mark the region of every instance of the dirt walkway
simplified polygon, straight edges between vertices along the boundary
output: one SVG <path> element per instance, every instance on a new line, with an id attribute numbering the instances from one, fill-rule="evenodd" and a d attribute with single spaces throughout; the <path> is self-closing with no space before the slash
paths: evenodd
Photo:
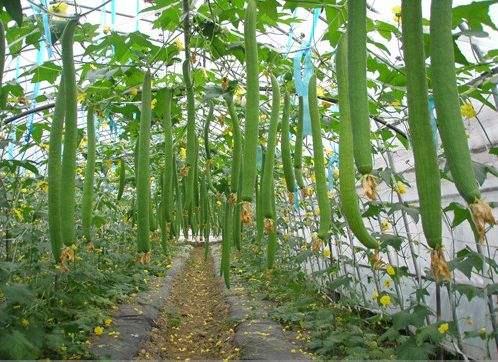
<path id="1" fill-rule="evenodd" d="M 186 263 L 184 271 L 174 281 L 172 294 L 169 298 L 158 322 L 158 326 L 152 331 L 150 340 L 143 346 L 137 358 L 142 359 L 193 359 L 197 360 L 220 359 L 237 359 L 238 351 L 232 343 L 234 334 L 233 325 L 229 320 L 228 305 L 224 299 L 222 290 L 219 280 L 215 278 L 213 262 L 211 257 L 204 261 L 203 248 L 195 247 Z"/>

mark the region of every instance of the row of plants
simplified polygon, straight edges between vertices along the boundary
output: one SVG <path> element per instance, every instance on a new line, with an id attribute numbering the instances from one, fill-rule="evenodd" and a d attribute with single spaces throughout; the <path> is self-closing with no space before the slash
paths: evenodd
<path id="1" fill-rule="evenodd" d="M 481 31 L 483 24 L 495 28 L 488 14 L 490 3 L 453 8 L 451 0 L 432 1 L 429 33 L 424 35 L 421 1 L 402 1 L 397 26 L 368 18 L 366 1 L 339 1 L 323 6 L 329 26 L 326 36 L 335 51 L 319 56 L 320 66 L 308 83 L 307 99 L 296 97 L 289 59 L 265 44 L 258 43 L 257 33 L 289 20 L 278 6 L 252 0 L 236 5 L 221 1 L 215 6 L 204 4 L 193 11 L 190 2 L 159 0 L 143 11 L 156 14 L 153 26 L 171 34 L 159 42 L 142 33 L 121 34 L 108 30 L 97 40 L 99 26 L 82 22 L 84 14 L 76 6 L 75 15 L 67 14 L 69 6 L 54 5 L 40 10 L 52 18 L 53 46 L 61 49 L 61 62 L 49 61 L 23 73 L 34 81 L 54 84 L 55 93 L 36 97 L 50 106 L 41 110 L 46 121 L 32 125 L 15 123 L 26 114 L 27 92 L 14 81 L 1 85 L 2 101 L 0 112 L 9 116 L 1 126 L 6 132 L 1 162 L 3 196 L 5 255 L 9 262 L 19 263 L 27 253 L 26 232 L 45 249 L 49 239 L 56 279 L 72 273 L 77 259 L 95 252 L 102 239 L 135 239 L 135 261 L 145 269 L 151 262 L 151 237 L 159 228 L 162 258 L 166 258 L 179 237 L 204 240 L 207 254 L 212 235 L 222 237 L 221 272 L 229 288 L 233 252 L 253 240 L 266 245 L 266 268 L 284 271 L 289 260 L 276 257 L 287 253 L 290 235 L 301 235 L 292 256 L 301 268 L 313 262 L 318 251 L 327 249 L 331 267 L 346 270 L 342 276 L 328 273 L 328 279 L 351 280 L 364 260 L 374 277 L 378 303 L 387 307 L 394 300 L 411 321 L 389 330 L 391 339 L 399 338 L 399 330 L 415 327 L 416 332 L 407 345 L 416 349 L 431 340 L 426 357 L 442 339 L 440 302 L 430 319 L 422 276 L 436 283 L 436 294 L 443 286 L 458 294 L 452 270 L 486 273 L 492 277 L 498 266 L 486 252 L 486 233 L 495 222 L 491 208 L 478 191 L 488 173 L 498 175 L 494 167 L 472 163 L 462 116 L 459 92 L 489 105 L 483 94 L 488 88 L 458 87 L 465 74 L 457 78 L 454 61 L 464 62 L 466 72 L 482 68 L 463 61 L 453 43 L 453 23 L 462 21 L 461 11 L 480 10 L 469 24 Z M 412 236 L 397 233 L 397 223 L 406 223 L 406 215 L 421 223 L 430 256 L 431 270 L 419 271 L 414 261 L 419 293 L 407 307 L 400 293 L 400 280 L 405 267 L 386 260 L 392 250 L 399 252 L 408 245 L 415 259 Z M 14 9 L 6 7 L 1 24 L 16 20 L 19 25 L 0 30 L 13 58 L 26 47 L 39 45 L 42 34 L 40 15 L 22 19 Z M 413 150 L 419 205 L 403 203 L 402 192 L 408 181 L 392 167 L 374 169 L 373 155 L 389 159 L 392 148 L 402 146 Z M 452 228 L 466 221 L 474 232 L 475 242 L 448 263 L 444 254 L 443 224 L 447 213 L 454 213 Z M 393 64 L 373 55 L 367 45 L 389 54 L 389 50 L 369 37 L 370 31 L 401 43 L 404 64 Z M 398 113 L 401 122 L 406 112 L 408 135 L 393 126 L 371 129 L 372 119 L 379 123 L 381 111 L 389 107 Z M 442 209 L 440 175 L 453 182 L 467 205 L 455 203 Z M 492 330 L 484 332 L 487 342 L 498 339 L 493 292 L 496 284 L 489 284 L 481 293 L 487 299 Z M 433 95 L 443 152 L 438 153 L 428 107 L 430 90 Z M 120 132 L 107 139 L 96 137 L 95 117 L 103 125 L 120 125 Z M 328 149 L 332 142 L 339 144 L 339 160 L 335 180 L 325 171 L 334 153 Z M 389 272 L 394 267 L 395 294 L 383 292 L 378 274 Z M 399 202 L 382 201 L 377 190 L 380 181 L 393 191 Z M 351 258 L 339 252 L 344 237 L 361 243 L 350 246 Z M 26 191 L 24 184 L 46 188 L 48 207 L 43 206 L 44 195 Z M 308 105 L 312 137 L 303 137 L 305 113 Z M 452 318 L 458 349 L 463 350 L 458 318 Z M 4 158 L 8 144 L 16 143 L 19 154 L 12 158 Z M 49 230 L 47 234 L 33 232 L 35 219 Z M 82 45 L 84 61 L 76 62 L 75 43 Z M 86 132 L 78 128 L 78 116 L 83 111 L 86 117 Z M 387 231 L 386 221 L 395 233 L 375 232 L 374 222 Z M 310 7 L 306 4 L 286 2 L 285 8 Z M 245 68 L 240 75 L 231 70 L 237 62 Z M 365 198 L 357 193 L 357 172 Z M 372 87 L 368 72 L 378 74 Z M 430 75 L 427 70 L 425 51 L 430 57 Z M 440 171 L 440 160 L 447 161 L 444 169 Z M 31 158 L 41 152 L 40 162 Z M 396 212 L 403 214 L 401 221 L 396 220 Z M 10 318 L 4 326 L 14 328 Z M 233 30 L 243 25 L 243 34 Z M 351 264 L 353 273 L 343 268 Z"/>

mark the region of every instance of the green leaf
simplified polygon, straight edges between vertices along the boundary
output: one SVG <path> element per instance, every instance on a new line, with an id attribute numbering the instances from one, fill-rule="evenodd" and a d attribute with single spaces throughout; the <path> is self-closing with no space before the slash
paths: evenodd
<path id="1" fill-rule="evenodd" d="M 429 355 L 434 352 L 435 346 L 431 344 L 427 343 L 423 343 L 422 345 L 417 344 L 416 340 L 414 338 L 410 338 L 407 342 L 400 344 L 396 351 L 397 353 L 397 359 L 402 360 L 429 360 Z"/>
<path id="2" fill-rule="evenodd" d="M 457 257 L 453 260 L 449 261 L 448 264 L 451 270 L 455 270 L 456 269 L 462 272 L 466 276 L 470 279 L 473 271 L 475 269 L 478 271 L 482 271 L 484 262 L 481 256 L 467 247 L 457 252 Z"/>
<path id="3" fill-rule="evenodd" d="M 403 211 L 407 213 L 413 220 L 417 224 L 419 220 L 419 209 L 415 207 L 411 206 L 410 206 L 406 203 L 395 203 L 393 204 L 392 204 L 391 208 L 388 213 L 390 215 L 396 211 Z"/>
<path id="4" fill-rule="evenodd" d="M 6 10 L 13 20 L 15 20 L 19 27 L 20 26 L 22 25 L 23 16 L 22 13 L 22 8 L 20 0 L 2 0 L 1 4 L 5 7 Z"/>
<path id="5" fill-rule="evenodd" d="M 468 25 L 472 31 L 483 31 L 483 24 L 488 26 L 495 30 L 498 30 L 494 23 L 489 15 L 490 10 L 490 6 L 498 2 L 495 0 L 489 0 L 487 1 L 475 1 L 467 5 L 458 6 L 453 9 L 453 27 L 456 27 L 460 24 L 465 21 Z"/>
<path id="6" fill-rule="evenodd" d="M 441 342 L 444 337 L 444 334 L 441 334 L 438 330 L 437 326 L 435 325 L 430 325 L 418 329 L 416 335 L 416 344 L 420 346 L 424 344 L 424 342 L 429 342 L 433 344 L 437 344 Z"/>
<path id="7" fill-rule="evenodd" d="M 26 160 L 4 160 L 0 161 L 0 168 L 4 167 L 8 168 L 11 172 L 15 172 L 16 168 L 19 167 L 23 168 L 32 172 L 36 175 L 38 175 L 38 170 L 36 166 L 34 165 L 32 161 Z"/>
<path id="8" fill-rule="evenodd" d="M 58 77 L 62 69 L 61 67 L 57 65 L 52 62 L 44 62 L 43 64 L 39 65 L 32 71 L 33 75 L 31 82 L 34 83 L 38 83 L 44 81 L 48 81 L 50 84 L 54 84 Z"/>
<path id="9" fill-rule="evenodd" d="M 1 288 L 5 296 L 6 302 L 10 304 L 20 304 L 25 305 L 30 304 L 33 298 L 33 293 L 26 286 L 19 284 L 15 284 L 11 285 L 6 285 Z"/>
<path id="10" fill-rule="evenodd" d="M 5 358 L 20 360 L 28 360 L 37 359 L 39 351 L 37 349 L 29 340 L 24 334 L 17 330 L 16 330 L 11 333 L 5 333 L 0 339 L 0 354 Z"/>
<path id="11" fill-rule="evenodd" d="M 485 295 L 483 290 L 472 285 L 464 284 L 455 284 L 453 289 L 457 291 L 461 294 L 466 296 L 469 301 L 470 301 L 477 296 L 481 296 Z"/>
<path id="12" fill-rule="evenodd" d="M 403 240 L 403 238 L 397 235 L 386 234 L 382 234 L 379 236 L 381 241 L 382 241 L 381 248 L 384 248 L 385 246 L 389 246 L 393 247 L 396 251 L 400 251 Z"/>
<path id="13" fill-rule="evenodd" d="M 466 220 L 470 222 L 472 221 L 471 213 L 467 207 L 457 202 L 452 202 L 443 210 L 444 212 L 453 211 L 454 215 L 453 221 L 452 222 L 451 227 L 454 228 L 459 225 Z"/>

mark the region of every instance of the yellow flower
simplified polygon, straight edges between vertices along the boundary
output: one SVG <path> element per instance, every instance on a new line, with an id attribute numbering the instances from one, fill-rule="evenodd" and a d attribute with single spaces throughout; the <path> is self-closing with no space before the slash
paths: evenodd
<path id="1" fill-rule="evenodd" d="M 393 276 L 397 273 L 396 272 L 393 266 L 392 265 L 388 265 L 386 268 L 386 271 L 389 276 Z"/>
<path id="2" fill-rule="evenodd" d="M 338 179 L 340 174 L 339 172 L 339 168 L 335 167 L 334 166 L 333 173 L 333 177 L 336 179 Z"/>
<path id="3" fill-rule="evenodd" d="M 381 222 L 381 231 L 385 232 L 386 231 L 390 230 L 392 227 L 391 223 L 386 219 L 383 219 Z"/>
<path id="4" fill-rule="evenodd" d="M 175 43 L 175 45 L 178 51 L 181 51 L 185 49 L 185 46 L 183 42 L 180 38 L 176 38 Z"/>
<path id="5" fill-rule="evenodd" d="M 151 102 L 151 108 L 154 109 L 155 109 L 155 108 L 157 104 L 157 99 L 153 99 Z"/>
<path id="6" fill-rule="evenodd" d="M 392 284 L 391 280 L 390 279 L 386 279 L 384 282 L 384 286 L 387 288 L 390 288 Z"/>
<path id="7" fill-rule="evenodd" d="M 86 99 L 86 95 L 85 92 L 78 92 L 77 98 L 77 102 L 79 103 L 83 103 Z"/>
<path id="8" fill-rule="evenodd" d="M 401 20 L 401 6 L 397 5 L 392 8 L 393 18 L 395 22 L 400 22 Z"/>
<path id="9" fill-rule="evenodd" d="M 105 319 L 104 323 L 106 327 L 109 327 L 112 323 L 112 319 L 110 318 L 106 318 L 108 319 Z"/>
<path id="10" fill-rule="evenodd" d="M 331 254 L 331 250 L 327 247 L 323 249 L 322 254 L 324 257 L 329 258 Z"/>
<path id="11" fill-rule="evenodd" d="M 402 182 L 401 181 L 397 181 L 394 186 L 393 189 L 398 193 L 402 195 L 406 193 L 407 189 L 406 185 Z"/>
<path id="12" fill-rule="evenodd" d="M 12 212 L 17 220 L 19 221 L 23 221 L 23 217 L 22 210 L 18 208 L 14 208 L 12 211 Z"/>
<path id="13" fill-rule="evenodd" d="M 316 91 L 317 97 L 323 97 L 325 93 L 324 94 L 324 90 L 321 86 L 317 86 Z"/>
<path id="14" fill-rule="evenodd" d="M 388 295 L 383 295 L 380 299 L 379 301 L 381 305 L 385 307 L 390 305 L 391 303 L 391 297 Z"/>
<path id="15" fill-rule="evenodd" d="M 103 28 L 103 33 L 106 34 L 106 35 L 111 33 L 111 27 L 109 25 L 105 25 Z"/>
<path id="16" fill-rule="evenodd" d="M 333 150 L 331 148 L 327 147 L 325 149 L 325 153 L 327 157 L 328 157 L 332 156 L 333 152 Z"/>
<path id="17" fill-rule="evenodd" d="M 22 319 L 21 321 L 21 325 L 25 328 L 27 328 L 30 324 L 30 322 L 26 319 Z"/>
<path id="18" fill-rule="evenodd" d="M 134 87 L 130 89 L 130 94 L 133 96 L 137 96 L 138 92 L 138 89 L 135 87 Z"/>
<path id="19" fill-rule="evenodd" d="M 399 108 L 401 106 L 401 102 L 399 100 L 395 100 L 391 102 L 390 105 L 395 108 Z"/>
<path id="20" fill-rule="evenodd" d="M 104 328 L 101 326 L 96 326 L 94 329 L 94 334 L 98 336 L 102 335 L 104 332 Z"/>
<path id="21" fill-rule="evenodd" d="M 447 333 L 447 332 L 449 328 L 449 327 L 448 323 L 443 323 L 439 325 L 438 329 L 439 333 L 443 334 Z"/>
<path id="22" fill-rule="evenodd" d="M 466 103 L 462 104 L 460 108 L 462 116 L 467 119 L 473 118 L 476 116 L 476 112 L 471 102 L 464 102 Z"/>
<path id="23" fill-rule="evenodd" d="M 67 3 L 63 2 L 57 2 L 59 3 L 55 3 L 49 6 L 49 12 L 55 14 L 63 15 L 67 15 L 69 7 Z"/>
<path id="24" fill-rule="evenodd" d="M 48 182 L 46 181 L 40 181 L 37 186 L 38 186 L 39 190 L 41 190 L 43 192 L 47 192 L 48 190 Z"/>
<path id="25" fill-rule="evenodd" d="M 181 160 L 185 160 L 186 158 L 186 149 L 182 147 L 181 147 L 179 152 L 180 156 L 180 158 Z"/>

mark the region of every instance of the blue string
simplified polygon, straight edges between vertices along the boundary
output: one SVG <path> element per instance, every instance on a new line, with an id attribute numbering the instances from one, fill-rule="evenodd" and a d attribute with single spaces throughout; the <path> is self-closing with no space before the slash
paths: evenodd
<path id="1" fill-rule="evenodd" d="M 311 44 L 314 39 L 315 30 L 318 22 L 321 9 L 317 8 L 313 10 L 313 22 L 309 38 L 304 47 L 297 52 L 293 60 L 294 71 L 293 72 L 296 91 L 299 96 L 303 98 L 303 137 L 311 135 L 311 123 L 308 98 L 309 82 L 310 79 L 313 74 L 313 68 L 311 48 Z M 304 57 L 304 62 L 303 66 L 300 65 Z"/>
<path id="2" fill-rule="evenodd" d="M 438 135 L 437 121 L 434 114 L 435 112 L 435 102 L 433 96 L 429 96 L 429 100 L 428 104 L 430 117 L 430 120 L 432 132 L 434 143 L 437 149 L 439 148 Z"/>
<path id="3" fill-rule="evenodd" d="M 257 161 L 257 168 L 260 172 L 262 169 L 263 154 L 262 149 L 260 145 L 258 145 L 257 148 L 256 163 Z"/>
<path id="4" fill-rule="evenodd" d="M 116 14 L 116 5 L 115 0 L 112 0 L 111 5 L 111 18 L 112 28 L 113 32 L 115 30 Z"/>
<path id="5" fill-rule="evenodd" d="M 136 0 L 136 13 L 135 20 L 136 22 L 135 27 L 136 31 L 139 31 L 140 15 L 139 16 L 140 8 L 140 0 Z"/>
<path id="6" fill-rule="evenodd" d="M 43 50 L 48 46 L 44 40 L 42 39 L 39 47 L 36 51 L 36 63 L 39 67 L 43 62 L 44 58 L 44 54 Z M 30 141 L 33 129 L 34 119 L 34 112 L 28 116 L 27 125 L 28 131 L 24 138 L 25 143 L 28 143 Z M 40 89 L 40 82 L 35 82 L 31 99 L 31 105 L 30 109 L 34 109 L 37 104 L 36 99 L 39 93 Z M 40 11 L 38 7 L 32 5 L 33 10 L 36 15 L 40 15 Z"/>
<path id="7" fill-rule="evenodd" d="M 328 161 L 327 167 L 328 185 L 329 191 L 333 189 L 334 185 L 334 177 L 333 172 L 338 163 L 338 148 L 336 143 L 335 142 L 331 145 L 333 145 L 333 152 Z"/>
<path id="8" fill-rule="evenodd" d="M 46 46 L 46 50 L 47 52 L 48 58 L 52 58 L 53 53 L 52 46 L 52 40 L 49 22 L 49 18 L 47 13 L 43 12 L 42 16 Z M 48 7 L 48 0 L 41 0 L 41 2 L 47 9 Z"/>
<path id="9" fill-rule="evenodd" d="M 294 191 L 294 206 L 295 210 L 298 210 L 299 208 L 299 193 L 297 187 Z"/>

